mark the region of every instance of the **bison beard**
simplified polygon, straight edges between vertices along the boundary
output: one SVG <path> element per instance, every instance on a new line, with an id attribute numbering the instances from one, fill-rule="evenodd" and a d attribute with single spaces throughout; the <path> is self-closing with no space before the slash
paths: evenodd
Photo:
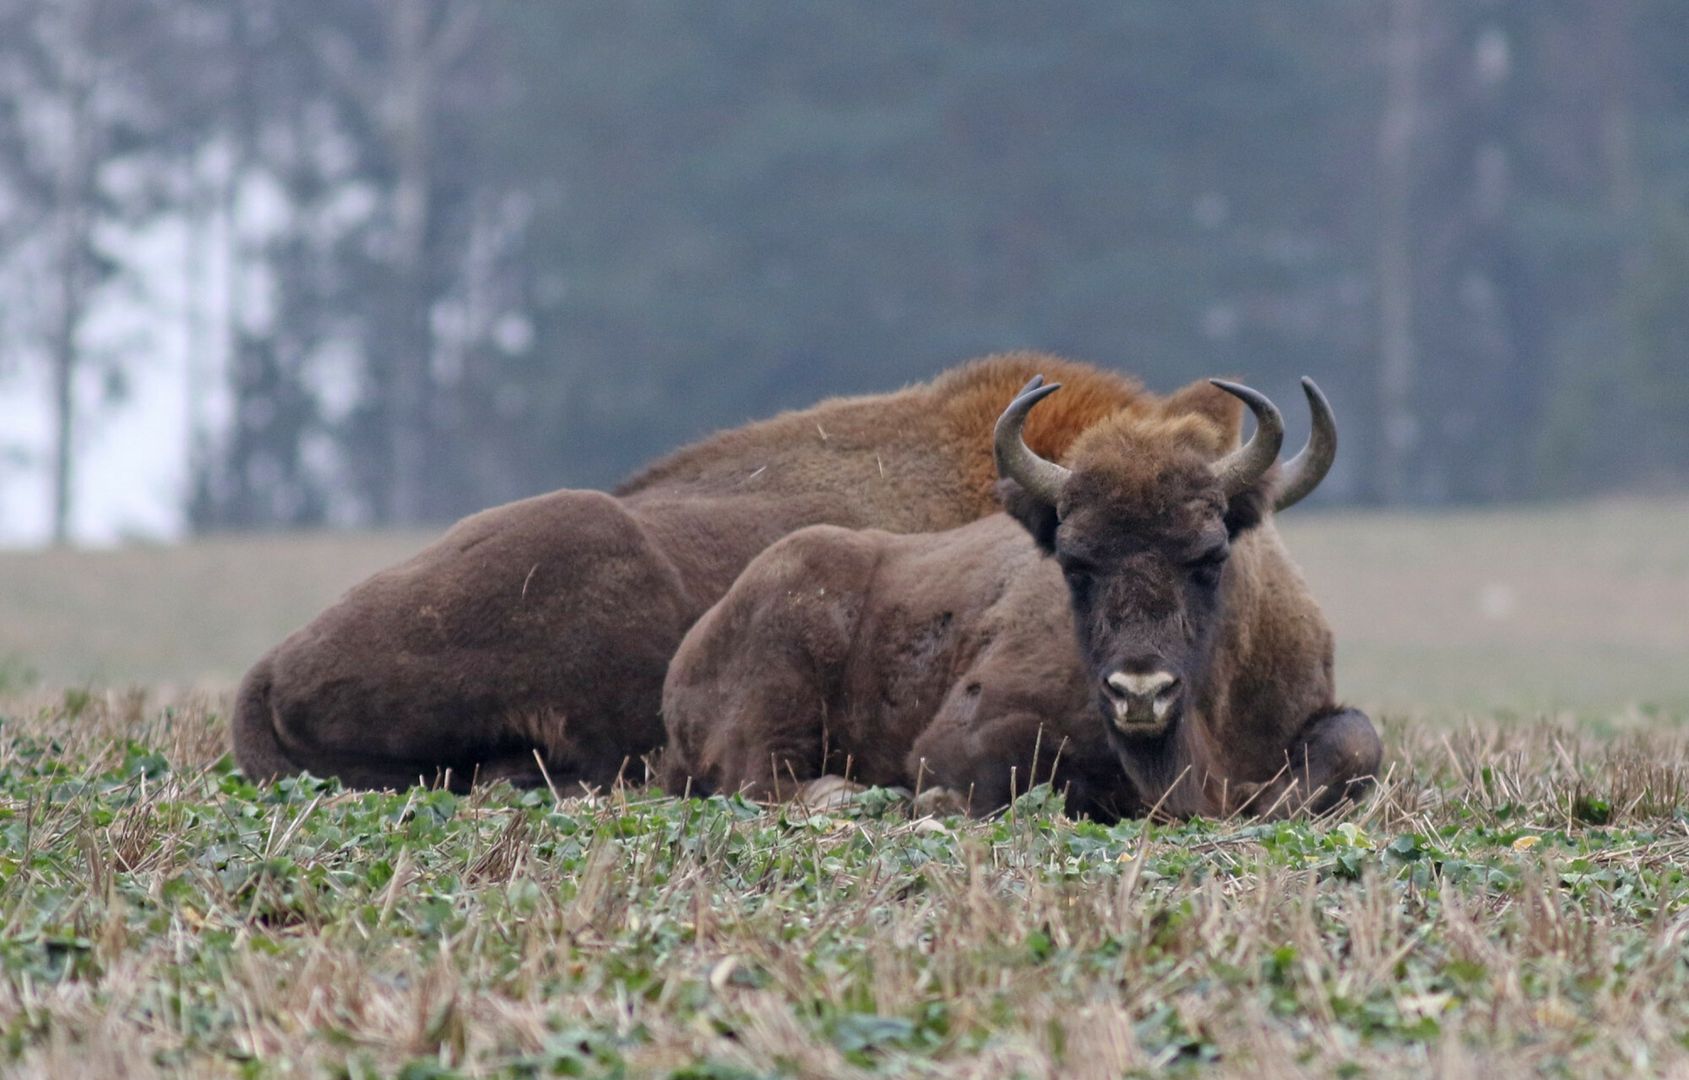
<path id="1" fill-rule="evenodd" d="M 843 773 L 869 784 L 935 788 L 977 812 L 998 807 L 1035 782 L 1066 788 L 1071 808 L 1108 818 L 1158 808 L 1168 815 L 1321 811 L 1364 791 L 1380 760 L 1380 745 L 1369 719 L 1334 703 L 1332 636 L 1279 540 L 1271 515 L 1306 496 L 1331 464 L 1336 431 L 1323 397 L 1307 383 L 1316 429 L 1309 447 L 1281 471 L 1273 467 L 1284 429 L 1272 403 L 1244 386 L 1196 384 L 1164 401 L 1143 398 L 1077 438 L 1064 468 L 1023 439 L 1034 406 L 1054 390 L 1035 379 L 1005 412 L 997 428 L 996 457 L 1008 513 L 930 536 L 816 527 L 800 531 L 763 553 L 688 634 L 670 666 L 663 703 L 669 737 L 662 777 L 669 790 L 744 791 L 758 797 L 805 796 L 819 778 Z M 1241 399 L 1257 414 L 1258 435 L 1235 450 Z"/>
<path id="2" fill-rule="evenodd" d="M 997 510 L 989 436 L 996 417 L 1034 371 L 1054 369 L 1070 389 L 1027 438 L 1045 454 L 1063 456 L 1079 432 L 1134 402 L 1140 390 L 1123 377 L 1041 355 L 1018 353 L 966 364 L 931 382 L 886 395 L 835 400 L 711 437 L 656 464 L 614 492 L 562 491 L 502 506 L 465 519 L 411 560 L 372 576 L 259 660 L 241 683 L 232 727 L 235 754 L 243 771 L 258 780 L 305 770 L 360 786 L 387 787 L 448 778 L 459 789 L 477 776 L 530 784 L 605 784 L 663 741 L 659 696 L 667 663 L 690 624 L 724 593 L 751 557 L 798 528 L 823 523 L 911 532 L 952 528 Z"/>

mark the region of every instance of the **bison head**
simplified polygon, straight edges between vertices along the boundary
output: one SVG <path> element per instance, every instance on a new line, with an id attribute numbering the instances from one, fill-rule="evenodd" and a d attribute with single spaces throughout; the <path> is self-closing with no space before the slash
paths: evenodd
<path id="1" fill-rule="evenodd" d="M 1121 736 L 1161 736 L 1175 726 L 1192 697 L 1199 700 L 1226 601 L 1229 561 L 1233 540 L 1260 522 L 1269 505 L 1280 510 L 1308 495 L 1324 476 L 1335 454 L 1336 431 L 1329 405 L 1311 380 L 1302 380 L 1315 423 L 1308 446 L 1281 470 L 1273 469 L 1284 436 L 1282 417 L 1269 399 L 1248 387 L 1217 380 L 1185 390 L 1158 408 L 1123 413 L 1085 433 L 1072 447 L 1069 468 L 1044 459 L 1028 447 L 1022 433 L 1030 410 L 1060 386 L 1030 382 L 1003 413 L 996 427 L 995 449 L 1005 505 L 1064 571 L 1081 649 L 1105 717 Z M 1233 397 L 1250 407 L 1258 428 L 1247 444 L 1232 450 L 1239 412 Z"/>

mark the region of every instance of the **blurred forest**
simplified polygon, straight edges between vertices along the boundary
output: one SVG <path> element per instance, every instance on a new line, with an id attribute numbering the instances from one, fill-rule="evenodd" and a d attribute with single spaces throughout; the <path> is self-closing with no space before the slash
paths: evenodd
<path id="1" fill-rule="evenodd" d="M 603 486 L 684 439 L 827 395 L 890 388 L 980 353 L 1034 346 L 1122 368 L 1163 389 L 1212 373 L 1240 373 L 1287 402 L 1298 374 L 1315 373 L 1340 408 L 1346 448 L 1325 498 L 1416 506 L 1681 486 L 1689 476 L 1689 10 L 1681 0 L 1240 0 L 1042 5 L 996 0 L 917 3 L 441 0 L 0 0 L 0 392 L 23 371 L 46 372 L 52 445 L 20 446 L 0 429 L 0 454 L 51 470 L 60 535 L 69 521 L 78 445 L 123 399 L 147 342 L 88 332 L 102 305 L 148 309 L 149 280 L 176 276 L 185 300 L 149 317 L 179 323 L 191 393 L 187 519 L 193 529 L 431 522 L 556 486 Z M 136 255 L 175 235 L 173 262 Z"/>

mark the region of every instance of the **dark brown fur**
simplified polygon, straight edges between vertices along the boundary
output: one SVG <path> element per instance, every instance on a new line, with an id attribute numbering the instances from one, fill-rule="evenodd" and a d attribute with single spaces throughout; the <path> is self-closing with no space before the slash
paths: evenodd
<path id="1" fill-rule="evenodd" d="M 240 688 L 233 725 L 235 753 L 242 770 L 256 779 L 307 770 L 364 786 L 402 786 L 450 771 L 457 787 L 476 775 L 539 784 L 536 750 L 553 782 L 602 784 L 661 742 L 660 692 L 667 663 L 690 624 L 723 594 L 750 558 L 793 530 L 819 523 L 915 532 L 955 527 L 998 509 L 992 488 L 991 425 L 1033 371 L 1052 371 L 1069 384 L 1062 403 L 1028 425 L 1028 442 L 1047 454 L 1061 455 L 1083 428 L 1129 404 L 1137 388 L 1117 375 L 1035 354 L 1013 354 L 962 365 L 931 382 L 884 395 L 837 399 L 714 436 L 667 457 L 612 493 L 562 490 L 467 517 L 411 560 L 372 576 L 257 662 Z"/>
<path id="2" fill-rule="evenodd" d="M 671 664 L 663 704 L 669 735 L 662 782 L 672 791 L 746 791 L 757 797 L 792 796 L 818 776 L 847 773 L 864 784 L 950 789 L 978 812 L 998 807 L 1035 782 L 1054 781 L 1078 810 L 1109 817 L 1159 808 L 1174 816 L 1326 807 L 1362 790 L 1380 760 L 1376 734 L 1367 718 L 1334 703 L 1332 637 L 1316 604 L 1281 544 L 1265 498 L 1276 473 L 1229 501 L 1221 497 L 1207 467 L 1235 443 L 1240 417 L 1236 399 L 1201 383 L 1159 404 L 1143 399 L 1076 439 L 1059 515 L 1005 481 L 1010 512 L 937 534 L 905 535 L 824 527 L 798 531 L 755 559 L 723 599 L 694 625 Z M 1188 699 L 1165 728 L 1122 731 L 1099 700 L 1098 679 L 1108 670 L 1134 670 L 1144 649 L 1184 671 Z M 1194 555 L 1228 542 L 1230 554 L 1205 589 L 1184 577 Z M 1069 562 L 1081 551 L 1095 569 L 1095 583 L 1075 583 Z"/>

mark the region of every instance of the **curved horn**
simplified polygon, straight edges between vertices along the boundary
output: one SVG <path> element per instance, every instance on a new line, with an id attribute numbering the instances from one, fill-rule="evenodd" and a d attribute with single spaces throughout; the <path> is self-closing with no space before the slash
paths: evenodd
<path id="1" fill-rule="evenodd" d="M 1210 379 L 1211 384 L 1243 401 L 1253 413 L 1257 422 L 1257 430 L 1248 443 L 1210 466 L 1227 498 L 1237 495 L 1259 479 L 1276 461 L 1283 441 L 1284 431 L 1282 416 L 1273 404 L 1263 395 L 1249 387 L 1217 379 Z"/>
<path id="2" fill-rule="evenodd" d="M 1034 377 L 1005 409 L 995 426 L 994 447 L 997 470 L 1001 477 L 1014 480 L 1030 494 L 1054 507 L 1070 474 L 1069 470 L 1034 453 L 1024 442 L 1022 431 L 1029 412 L 1038 402 L 1060 388 L 1061 384 L 1044 385 L 1043 376 Z"/>
<path id="3" fill-rule="evenodd" d="M 1296 504 L 1313 492 L 1328 473 L 1337 453 L 1337 430 L 1334 415 L 1326 398 L 1311 378 L 1303 377 L 1301 381 L 1312 414 L 1312 430 L 1306 446 L 1284 466 L 1280 487 L 1275 497 L 1274 512 L 1281 512 Z"/>

